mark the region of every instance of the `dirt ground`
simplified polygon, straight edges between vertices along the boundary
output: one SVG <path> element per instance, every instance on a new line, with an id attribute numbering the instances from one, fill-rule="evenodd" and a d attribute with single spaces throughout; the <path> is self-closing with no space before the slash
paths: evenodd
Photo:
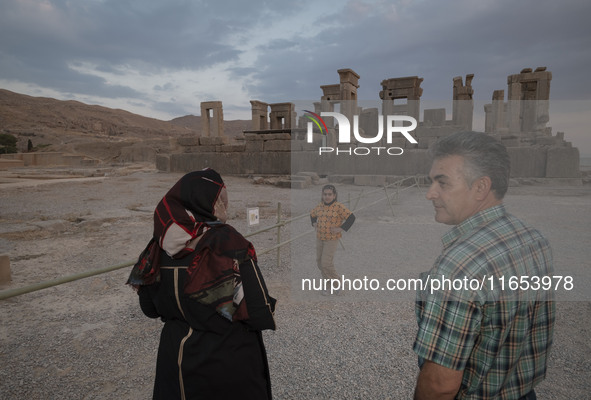
<path id="1" fill-rule="evenodd" d="M 161 321 L 147 319 L 138 308 L 136 294 L 124 284 L 131 268 L 128 267 L 0 301 L 0 399 L 150 399 Z M 412 300 L 361 299 L 354 293 L 334 301 L 294 292 L 294 276 L 313 267 L 301 265 L 300 256 L 312 254 L 313 238 L 305 237 L 282 249 L 280 261 L 275 250 L 264 252 L 276 243 L 276 229 L 249 238 L 259 253 L 260 265 L 272 295 L 278 299 L 277 331 L 264 333 L 268 353 L 274 394 L 276 399 L 405 399 L 411 396 L 417 371 L 412 345 L 416 331 Z M 0 286 L 4 291 L 107 266 L 126 264 L 135 260 L 151 236 L 152 211 L 157 203 L 182 174 L 157 172 L 149 165 L 140 164 L 86 169 L 26 169 L 0 171 L 0 254 L 9 254 L 13 280 Z M 547 378 L 537 389 L 539 399 L 588 399 L 591 388 L 591 276 L 591 228 L 591 185 L 564 187 L 538 185 L 511 188 L 505 202 L 510 211 L 540 229 L 552 243 L 557 270 L 574 278 L 574 290 L 560 293 L 555 338 Z M 402 276 L 428 269 L 441 248 L 439 238 L 448 228 L 435 223 L 430 205 L 419 188 L 402 193 L 390 208 L 386 202 L 355 213 L 359 219 L 344 239 L 336 265 L 343 265 L 349 256 L 372 256 Z M 230 197 L 230 222 L 244 234 L 275 224 L 279 202 L 283 220 L 301 213 L 318 200 L 320 186 L 298 191 L 253 182 L 249 178 L 225 177 Z M 258 206 L 262 222 L 256 229 L 246 226 L 246 209 Z M 371 189 L 338 184 L 341 200 Z M 307 228 L 305 221 L 281 230 L 282 241 Z M 363 251 L 355 243 L 370 234 L 375 247 Z"/>

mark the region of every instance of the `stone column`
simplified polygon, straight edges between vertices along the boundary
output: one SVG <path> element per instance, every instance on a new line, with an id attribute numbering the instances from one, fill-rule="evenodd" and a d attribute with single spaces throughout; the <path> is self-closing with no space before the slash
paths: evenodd
<path id="1" fill-rule="evenodd" d="M 516 134 L 521 133 L 520 110 L 521 106 L 520 102 L 522 97 L 520 80 L 518 74 L 508 76 L 507 80 L 508 90 L 508 94 L 507 125 L 509 132 Z"/>
<path id="2" fill-rule="evenodd" d="M 252 114 L 252 131 L 263 130 L 269 130 L 268 117 L 268 104 L 260 101 L 255 100 L 251 100 Z"/>
<path id="3" fill-rule="evenodd" d="M 452 119 L 454 125 L 461 126 L 463 130 L 471 131 L 473 123 L 473 91 L 471 84 L 474 74 L 468 74 L 466 77 L 466 84 L 462 84 L 462 77 L 458 76 L 453 78 L 453 102 Z"/>
<path id="4" fill-rule="evenodd" d="M 319 87 L 323 90 L 323 95 L 321 98 L 320 108 L 320 112 L 334 112 L 334 104 L 340 104 L 341 100 L 341 92 L 339 83 L 334 85 L 323 85 Z M 325 121 L 328 127 L 335 127 L 336 123 L 334 118 L 327 118 Z M 341 112 L 340 108 L 338 112 Z"/>
<path id="5" fill-rule="evenodd" d="M 201 113 L 202 133 L 202 137 L 224 137 L 223 120 L 223 110 L 221 101 L 201 102 Z M 209 110 L 212 110 L 212 115 L 209 114 Z"/>
<path id="6" fill-rule="evenodd" d="M 485 104 L 485 132 L 492 134 L 503 134 L 507 132 L 506 108 L 506 104 L 504 102 L 504 90 L 494 90 L 492 98 L 492 104 Z"/>
<path id="7" fill-rule="evenodd" d="M 492 109 L 492 104 L 485 104 L 484 106 L 485 118 L 485 133 L 490 133 L 494 132 L 494 121 Z"/>
<path id="8" fill-rule="evenodd" d="M 345 115 L 352 123 L 353 117 L 357 111 L 357 90 L 359 87 L 358 83 L 360 76 L 351 69 L 340 69 L 337 71 L 339 74 L 340 82 L 339 86 L 341 105 L 341 114 Z"/>

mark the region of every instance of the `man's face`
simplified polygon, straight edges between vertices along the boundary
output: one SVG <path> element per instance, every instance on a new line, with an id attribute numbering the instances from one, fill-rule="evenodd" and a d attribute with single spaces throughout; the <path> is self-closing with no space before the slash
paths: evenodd
<path id="1" fill-rule="evenodd" d="M 432 202 L 435 209 L 435 221 L 450 225 L 456 225 L 478 212 L 479 208 L 479 203 L 476 198 L 476 184 L 472 184 L 472 188 L 469 188 L 463 173 L 464 163 L 462 156 L 453 155 L 434 160 L 429 175 L 432 182 L 430 187 L 427 193 L 426 198 Z"/>
<path id="2" fill-rule="evenodd" d="M 322 191 L 322 201 L 326 204 L 328 204 L 332 202 L 335 198 L 335 193 L 330 189 L 326 189 Z"/>

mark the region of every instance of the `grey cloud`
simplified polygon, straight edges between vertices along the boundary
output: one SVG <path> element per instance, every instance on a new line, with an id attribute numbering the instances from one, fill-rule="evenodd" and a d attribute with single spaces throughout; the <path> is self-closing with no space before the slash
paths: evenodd
<path id="1" fill-rule="evenodd" d="M 152 88 L 156 91 L 171 91 L 175 89 L 176 87 L 175 85 L 169 82 L 163 85 L 157 85 Z"/>
<path id="2" fill-rule="evenodd" d="M 338 83 L 337 68 L 351 67 L 361 75 L 359 95 L 371 99 L 377 98 L 382 79 L 412 75 L 423 76 L 424 97 L 436 99 L 451 98 L 453 77 L 474 73 L 475 98 L 490 99 L 494 89 L 506 89 L 506 77 L 528 67 L 547 66 L 554 74 L 552 98 L 571 98 L 589 95 L 591 82 L 586 76 L 591 57 L 588 51 L 591 34 L 587 18 L 591 13 L 591 4 L 583 1 L 569 1 L 558 3 L 545 1 L 451 2 L 417 2 L 398 10 L 396 22 L 384 11 L 378 9 L 357 20 L 351 17 L 350 9 L 345 9 L 342 14 L 333 17 L 333 21 L 340 19 L 348 23 L 333 24 L 312 38 L 298 37 L 284 43 L 291 44 L 283 48 L 275 46 L 272 54 L 262 53 L 257 63 L 263 72 L 255 76 L 260 82 L 260 87 L 250 89 L 271 93 L 280 87 L 291 88 L 290 92 L 296 95 L 306 90 L 310 93 L 319 93 L 318 85 Z M 299 72 L 299 79 L 307 79 L 306 83 L 297 84 L 294 75 Z M 324 78 L 324 68 L 330 68 L 330 78 Z"/>
<path id="3" fill-rule="evenodd" d="M 69 69 L 67 64 L 81 62 L 96 65 L 97 70 L 117 73 L 119 66 L 128 66 L 147 73 L 158 73 L 163 70 L 199 69 L 238 59 L 240 52 L 229 41 L 229 37 L 239 32 L 246 32 L 266 19 L 277 17 L 284 7 L 273 2 L 257 1 L 213 2 L 173 0 L 164 2 L 141 0 L 109 0 L 97 2 L 74 2 L 62 0 L 52 0 L 43 4 L 12 2 L 3 5 L 3 11 L 0 17 L 0 49 L 3 78 L 33 83 L 58 90 L 73 91 L 83 94 L 104 95 L 108 97 L 117 97 L 127 90 L 104 85 L 104 81 L 98 78 L 84 76 Z M 126 94 L 134 94 L 129 88 Z"/>
<path id="4" fill-rule="evenodd" d="M 179 103 L 172 99 L 167 102 L 155 102 L 151 103 L 151 108 L 174 116 L 197 115 L 201 114 L 200 113 L 199 103 L 196 99 L 194 106 L 190 105 Z"/>
<path id="5" fill-rule="evenodd" d="M 259 50 L 263 51 L 267 51 L 284 50 L 293 48 L 298 46 L 298 42 L 294 40 L 280 39 L 275 39 L 262 46 L 259 46 Z"/>
<path id="6" fill-rule="evenodd" d="M 338 83 L 337 68 L 351 68 L 361 75 L 359 98 L 377 99 L 381 80 L 400 76 L 417 75 L 423 77 L 424 98 L 450 99 L 453 76 L 474 73 L 475 98 L 489 100 L 494 89 L 506 89 L 506 77 L 528 67 L 547 66 L 553 73 L 552 98 L 589 98 L 591 82 L 587 77 L 590 56 L 591 32 L 587 20 L 591 12 L 591 4 L 587 1 L 566 0 L 558 3 L 546 0 L 496 1 L 377 1 L 373 5 L 353 0 L 330 7 L 321 2 L 226 1 L 222 2 L 175 0 L 165 2 L 150 0 L 115 0 L 75 2 L 63 0 L 47 0 L 56 10 L 51 16 L 20 7 L 26 2 L 8 2 L 0 15 L 0 69 L 4 79 L 18 80 L 66 92 L 109 97 L 132 97 L 144 102 L 146 96 L 130 88 L 109 86 L 102 78 L 84 75 L 69 68 L 73 63 L 88 63 L 96 65 L 97 70 L 117 74 L 122 65 L 144 74 L 158 74 L 163 71 L 194 70 L 234 61 L 228 69 L 232 78 L 246 90 L 250 97 L 271 102 L 320 98 L 320 85 Z M 292 37 L 270 38 L 253 51 L 258 57 L 253 65 L 240 65 L 241 48 L 248 47 L 251 33 L 274 22 L 280 22 L 295 13 L 310 15 L 305 24 L 323 29 L 314 36 L 288 27 L 296 32 Z M 172 100 L 158 105 L 161 110 L 181 110 L 182 106 Z M 153 89 L 163 91 L 174 90 L 170 86 L 162 85 Z"/>

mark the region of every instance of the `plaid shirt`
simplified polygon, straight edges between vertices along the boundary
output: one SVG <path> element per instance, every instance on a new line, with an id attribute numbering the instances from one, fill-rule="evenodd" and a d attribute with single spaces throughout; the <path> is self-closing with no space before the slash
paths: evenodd
<path id="1" fill-rule="evenodd" d="M 465 290 L 431 291 L 428 286 L 418 293 L 415 310 L 419 328 L 413 348 L 418 357 L 420 366 L 427 360 L 451 369 L 464 371 L 462 383 L 456 399 L 517 399 L 531 391 L 545 377 L 548 355 L 552 342 L 555 313 L 554 295 L 551 290 L 510 291 L 507 282 L 510 277 L 553 275 L 552 255 L 548 242 L 537 230 L 527 227 L 518 219 L 506 212 L 502 204 L 479 212 L 456 226 L 443 237 L 443 251 L 430 271 L 420 274 L 424 282 L 448 279 L 462 280 L 464 289 L 467 285 L 465 279 L 483 283 L 482 288 Z M 499 278 L 505 276 L 505 290 L 501 290 Z M 489 287 L 492 281 L 494 290 Z"/>

